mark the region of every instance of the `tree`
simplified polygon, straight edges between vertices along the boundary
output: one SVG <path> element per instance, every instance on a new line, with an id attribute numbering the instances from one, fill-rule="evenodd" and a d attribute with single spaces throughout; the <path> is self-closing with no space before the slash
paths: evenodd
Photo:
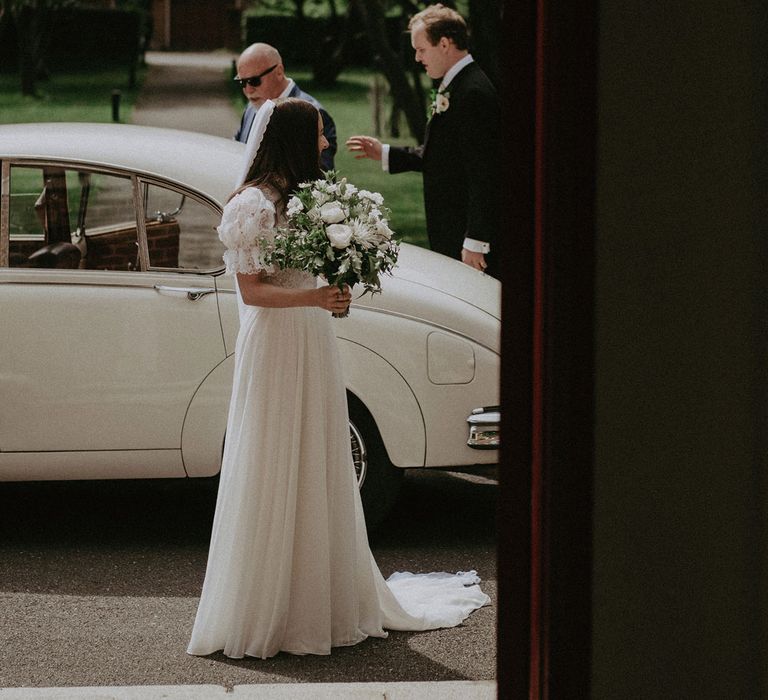
<path id="1" fill-rule="evenodd" d="M 377 65 L 387 79 L 394 104 L 394 112 L 401 110 L 405 117 L 411 132 L 417 140 L 422 141 L 426 125 L 425 94 L 421 82 L 424 71 L 421 66 L 415 63 L 411 46 L 405 31 L 409 17 L 432 3 L 412 0 L 350 0 L 350 7 L 359 15 Z M 469 0 L 468 4 L 443 0 L 443 4 L 458 10 L 468 21 L 473 56 L 495 84 L 498 80 L 499 29 L 501 25 L 502 9 L 502 0 Z M 387 10 L 398 8 L 401 19 L 403 40 L 396 49 L 391 46 L 386 24 Z"/>
<path id="2" fill-rule="evenodd" d="M 402 56 L 390 46 L 385 19 L 385 10 L 381 0 L 352 0 L 349 7 L 354 9 L 360 18 L 370 43 L 375 62 L 386 78 L 390 87 L 390 92 L 396 108 L 402 110 L 411 132 L 420 142 L 423 138 L 427 119 L 420 81 L 417 76 L 416 82 L 409 81 Z"/>
<path id="3" fill-rule="evenodd" d="M 32 96 L 36 95 L 36 82 L 47 77 L 48 73 L 44 58 L 46 46 L 50 36 L 52 11 L 73 4 L 72 0 L 2 0 L 2 14 L 11 17 L 16 29 L 21 90 L 22 94 Z"/>

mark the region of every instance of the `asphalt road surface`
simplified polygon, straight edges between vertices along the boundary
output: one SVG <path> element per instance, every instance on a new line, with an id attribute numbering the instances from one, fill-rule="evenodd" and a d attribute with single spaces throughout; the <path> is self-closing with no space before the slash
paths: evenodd
<path id="1" fill-rule="evenodd" d="M 218 684 L 226 686 L 257 683 L 476 680 L 492 680 L 495 675 L 496 576 L 495 469 L 485 468 L 471 474 L 423 470 L 407 473 L 397 506 L 371 539 L 372 550 L 385 577 L 396 570 L 427 571 L 477 569 L 493 604 L 476 612 L 459 628 L 421 633 L 391 632 L 388 639 L 370 639 L 352 647 L 335 649 L 329 657 L 280 655 L 268 660 L 231 660 L 218 653 L 201 659 L 185 654 L 204 574 L 215 495 L 211 486 L 181 482 L 125 482 L 0 484 L 0 687 L 47 686 Z"/>

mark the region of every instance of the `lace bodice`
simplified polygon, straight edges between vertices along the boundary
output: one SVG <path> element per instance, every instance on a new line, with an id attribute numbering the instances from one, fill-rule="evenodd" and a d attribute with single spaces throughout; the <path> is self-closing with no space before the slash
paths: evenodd
<path id="1" fill-rule="evenodd" d="M 281 270 L 263 262 L 259 241 L 272 239 L 278 227 L 286 224 L 284 209 L 275 205 L 278 198 L 277 193 L 270 188 L 248 187 L 233 197 L 224 207 L 221 222 L 217 229 L 219 237 L 226 247 L 223 257 L 227 271 L 231 273 L 254 274 L 261 272 L 266 273 L 266 280 L 277 286 L 299 288 L 308 288 L 316 285 L 316 279 L 308 273 L 298 270 Z"/>

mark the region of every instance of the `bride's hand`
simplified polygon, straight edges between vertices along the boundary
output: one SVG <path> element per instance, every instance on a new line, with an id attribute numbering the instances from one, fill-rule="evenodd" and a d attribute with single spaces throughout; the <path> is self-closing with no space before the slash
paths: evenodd
<path id="1" fill-rule="evenodd" d="M 326 310 L 335 313 L 343 313 L 347 308 L 351 301 L 351 292 L 348 285 L 344 285 L 342 292 L 338 287 L 333 285 L 317 288 L 317 305 Z"/>

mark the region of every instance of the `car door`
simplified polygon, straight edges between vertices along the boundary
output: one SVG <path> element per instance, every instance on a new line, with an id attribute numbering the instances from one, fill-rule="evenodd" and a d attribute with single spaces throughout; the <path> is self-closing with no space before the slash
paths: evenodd
<path id="1" fill-rule="evenodd" d="M 216 299 L 215 269 L 222 260 L 214 227 L 220 217 L 215 207 L 174 187 L 117 171 L 68 164 L 4 163 L 3 167 L 2 214 L 0 221 L 3 257 L 0 269 L 0 302 L 3 332 L 0 336 L 0 478 L 99 478 L 185 475 L 180 450 L 181 431 L 186 409 L 200 382 L 226 357 Z"/>

